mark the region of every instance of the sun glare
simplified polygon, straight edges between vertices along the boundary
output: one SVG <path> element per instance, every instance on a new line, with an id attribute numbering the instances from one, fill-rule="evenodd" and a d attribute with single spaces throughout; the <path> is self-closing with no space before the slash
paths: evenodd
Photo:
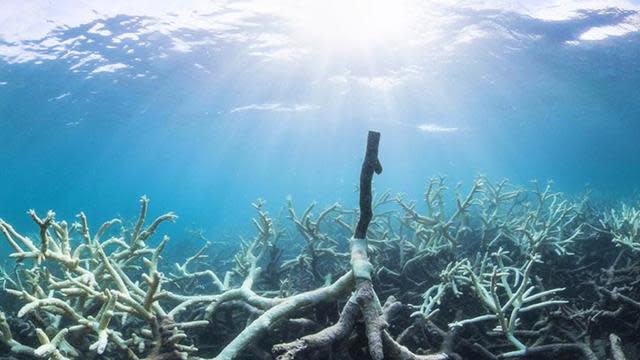
<path id="1" fill-rule="evenodd" d="M 412 15 L 408 5 L 402 1 L 393 1 L 371 0 L 367 1 L 355 0 L 329 0 L 329 1 L 306 3 L 293 18 L 293 31 L 295 36 L 302 37 L 304 41 L 312 42 L 314 46 L 321 45 L 327 49 L 336 51 L 363 50 L 375 48 L 396 41 L 401 41 L 409 36 L 412 22 Z"/>

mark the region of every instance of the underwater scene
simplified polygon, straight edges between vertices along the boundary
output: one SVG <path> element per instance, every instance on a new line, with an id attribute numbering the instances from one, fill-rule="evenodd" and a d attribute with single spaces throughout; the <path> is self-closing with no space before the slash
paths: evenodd
<path id="1" fill-rule="evenodd" d="M 623 0 L 446 1 L 280 0 L 82 1 L 0 0 L 0 360 L 62 359 L 351 360 L 640 359 L 640 2 Z"/>

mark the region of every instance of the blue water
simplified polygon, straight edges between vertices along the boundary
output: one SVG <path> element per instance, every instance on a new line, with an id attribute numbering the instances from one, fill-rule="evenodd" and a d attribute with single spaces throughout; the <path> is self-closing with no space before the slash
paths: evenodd
<path id="1" fill-rule="evenodd" d="M 419 199 L 429 176 L 443 174 L 468 186 L 477 173 L 526 185 L 531 179 L 554 180 L 556 189 L 578 195 L 590 187 L 598 197 L 632 200 L 640 180 L 640 23 L 637 3 L 603 4 L 583 10 L 578 6 L 549 18 L 539 14 L 556 6 L 535 1 L 530 9 L 488 3 L 483 6 L 431 4 L 416 5 L 430 18 L 415 18 L 410 31 L 385 40 L 329 37 L 330 44 L 319 42 L 317 32 L 293 31 L 287 14 L 246 2 L 218 5 L 196 3 L 145 11 L 96 2 L 95 8 L 35 1 L 25 4 L 9 1 L 0 28 L 0 216 L 20 229 L 34 229 L 24 211 L 55 209 L 59 219 L 70 219 L 84 209 L 93 225 L 119 215 L 132 219 L 138 211 L 138 198 L 145 193 L 151 200 L 152 216 L 171 210 L 179 215 L 178 223 L 164 229 L 178 239 L 187 229 L 202 229 L 209 238 L 225 241 L 251 229 L 252 201 L 263 197 L 271 213 L 278 213 L 289 195 L 300 208 L 311 202 L 356 204 L 355 188 L 368 129 L 382 132 L 380 155 L 385 172 L 375 179 L 375 189 L 406 193 L 409 198 Z"/>

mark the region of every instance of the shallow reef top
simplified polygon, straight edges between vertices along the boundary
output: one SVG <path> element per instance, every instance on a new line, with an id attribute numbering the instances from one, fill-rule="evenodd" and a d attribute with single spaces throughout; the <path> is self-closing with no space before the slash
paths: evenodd
<path id="1" fill-rule="evenodd" d="M 373 215 L 366 239 L 352 238 L 360 212 L 337 204 L 317 210 L 314 203 L 299 212 L 290 199 L 283 214 L 275 219 L 265 211 L 263 201 L 255 201 L 255 237 L 243 241 L 230 262 L 211 241 L 187 259 L 164 251 L 170 238 L 152 239 L 177 216 L 170 212 L 149 221 L 147 216 L 149 200 L 143 196 L 138 219 L 130 225 L 116 218 L 93 230 L 83 212 L 72 222 L 58 220 L 52 211 L 43 216 L 29 212 L 39 234 L 36 242 L 1 220 L 0 230 L 14 251 L 2 274 L 4 311 L 0 319 L 1 347 L 17 358 L 110 358 L 183 359 L 324 358 L 329 348 L 336 359 L 386 358 L 399 359 L 487 359 L 529 357 L 539 359 L 576 358 L 597 359 L 614 352 L 619 360 L 637 351 L 638 287 L 638 252 L 640 248 L 640 209 L 625 205 L 610 207 L 592 202 L 588 195 L 573 200 L 553 191 L 551 184 L 524 188 L 479 177 L 468 188 L 448 186 L 444 176 L 430 179 L 422 206 L 385 191 L 372 198 Z M 371 330 L 379 333 L 379 349 L 373 349 Z M 361 293 L 367 284 L 372 284 L 376 291 Z M 373 300 L 370 310 L 362 305 Z"/>

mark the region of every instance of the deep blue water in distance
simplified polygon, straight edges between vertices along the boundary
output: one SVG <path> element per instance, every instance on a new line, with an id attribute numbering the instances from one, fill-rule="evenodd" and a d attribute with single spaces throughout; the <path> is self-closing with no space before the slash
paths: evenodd
<path id="1" fill-rule="evenodd" d="M 275 13 L 242 13 L 237 8 L 218 10 L 225 16 L 221 21 L 213 10 L 190 22 L 180 22 L 181 13 L 169 16 L 177 23 L 166 29 L 160 15 L 104 14 L 66 25 L 57 19 L 46 33 L 16 35 L 4 27 L 0 37 L 0 216 L 25 232 L 36 231 L 24 211 L 55 209 L 59 219 L 69 219 L 83 209 L 94 227 L 118 214 L 131 219 L 137 214 L 139 197 L 145 193 L 151 200 L 151 216 L 172 210 L 180 216 L 177 224 L 162 228 L 176 237 L 190 227 L 202 228 L 210 239 L 230 239 L 251 229 L 252 201 L 263 197 L 270 212 L 277 213 L 289 195 L 300 208 L 315 200 L 321 205 L 339 201 L 353 207 L 357 199 L 355 190 L 368 129 L 381 131 L 380 157 L 385 171 L 375 179 L 375 189 L 406 193 L 407 197 L 420 200 L 427 178 L 441 173 L 468 186 L 475 175 L 483 173 L 494 179 L 507 177 L 517 184 L 553 179 L 557 190 L 578 195 L 588 186 L 600 197 L 634 202 L 640 178 L 640 29 L 593 40 L 591 31 L 615 32 L 617 25 L 639 24 L 637 10 L 604 7 L 598 10 L 576 10 L 578 15 L 551 20 L 501 7 L 476 9 L 444 7 L 438 18 L 451 20 L 436 24 L 437 37 L 414 46 L 409 35 L 370 45 L 365 52 L 348 43 L 334 50 L 290 30 Z M 59 16 L 43 4 L 44 18 Z"/>

